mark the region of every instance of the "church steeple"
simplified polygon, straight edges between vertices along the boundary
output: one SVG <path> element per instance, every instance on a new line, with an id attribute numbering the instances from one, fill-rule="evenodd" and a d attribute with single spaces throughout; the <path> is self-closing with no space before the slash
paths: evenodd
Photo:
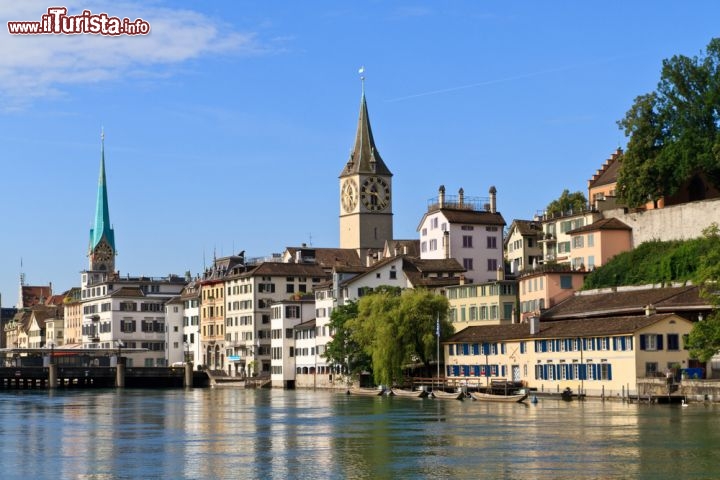
<path id="1" fill-rule="evenodd" d="M 114 231 L 110 222 L 105 166 L 104 147 L 104 130 L 101 134 L 101 159 L 96 204 L 96 209 L 93 227 L 90 231 L 89 253 L 90 257 L 90 270 L 104 270 L 113 271 L 115 251 Z"/>
<path id="2" fill-rule="evenodd" d="M 354 146 L 349 159 L 345 167 L 341 173 L 340 177 L 356 174 L 373 174 L 391 176 L 392 174 L 382 159 L 375 144 L 370 123 L 363 83 L 363 88 L 361 99 L 360 110 L 355 139 Z"/>

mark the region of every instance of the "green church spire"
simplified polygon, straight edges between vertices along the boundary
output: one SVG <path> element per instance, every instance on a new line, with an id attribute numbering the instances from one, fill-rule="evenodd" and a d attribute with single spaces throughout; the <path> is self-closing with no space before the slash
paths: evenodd
<path id="1" fill-rule="evenodd" d="M 104 131 L 101 132 L 101 159 L 97 193 L 96 210 L 93 228 L 90 231 L 90 241 L 89 250 L 92 251 L 104 237 L 106 241 L 114 251 L 115 250 L 114 233 L 110 223 L 108 199 L 105 169 L 104 146 Z"/>

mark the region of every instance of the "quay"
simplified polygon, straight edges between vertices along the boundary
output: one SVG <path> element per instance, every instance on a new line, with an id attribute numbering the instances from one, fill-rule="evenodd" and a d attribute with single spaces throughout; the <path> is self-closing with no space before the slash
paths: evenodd
<path id="1" fill-rule="evenodd" d="M 193 370 L 192 361 L 179 366 L 163 367 L 143 367 L 127 366 L 126 358 L 122 353 L 132 354 L 132 350 L 123 352 L 117 349 L 3 349 L 4 359 L 0 368 L 0 389 L 65 388 L 193 388 L 210 386 L 210 378 L 205 371 Z"/>

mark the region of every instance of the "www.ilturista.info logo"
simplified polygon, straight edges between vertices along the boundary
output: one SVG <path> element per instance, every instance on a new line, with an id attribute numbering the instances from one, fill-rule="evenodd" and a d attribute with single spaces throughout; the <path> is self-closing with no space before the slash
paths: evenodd
<path id="1" fill-rule="evenodd" d="M 51 7 L 47 9 L 47 14 L 43 14 L 40 21 L 11 21 L 7 22 L 9 33 L 23 35 L 56 34 L 92 34 L 117 36 L 118 35 L 147 35 L 150 31 L 150 24 L 140 18 L 133 21 L 127 18 L 110 17 L 106 13 L 94 14 L 89 10 L 85 10 L 79 15 L 67 15 L 67 7 Z"/>

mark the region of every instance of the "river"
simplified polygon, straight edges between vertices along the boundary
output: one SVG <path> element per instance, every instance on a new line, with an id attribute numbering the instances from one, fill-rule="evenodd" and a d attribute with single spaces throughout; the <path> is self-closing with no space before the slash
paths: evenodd
<path id="1" fill-rule="evenodd" d="M 408 478 L 463 479 L 468 478 L 521 479 L 634 478 L 661 479 L 720 478 L 720 406 L 693 404 L 689 406 L 643 405 L 596 401 L 568 402 L 541 398 L 537 404 L 491 404 L 478 402 L 388 397 L 354 397 L 328 391 L 215 389 L 112 390 L 44 390 L 0 391 L 0 454 L 2 479 L 200 479 L 363 479 Z"/>

